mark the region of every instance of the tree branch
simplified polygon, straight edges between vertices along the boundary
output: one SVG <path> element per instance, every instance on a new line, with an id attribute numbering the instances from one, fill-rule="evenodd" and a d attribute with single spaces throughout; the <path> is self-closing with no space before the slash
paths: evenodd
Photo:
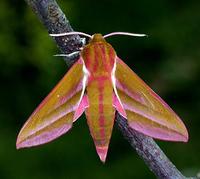
<path id="1" fill-rule="evenodd" d="M 48 33 L 57 33 L 68 32 L 73 31 L 73 30 L 67 19 L 55 0 L 25 0 L 32 9 L 37 15 L 41 21 L 48 31 Z M 74 35 L 70 36 L 66 36 L 54 38 L 58 47 L 62 53 L 69 54 L 75 51 L 77 51 L 83 46 L 83 42 L 81 38 L 77 35 Z M 71 66 L 77 58 L 77 55 L 76 58 L 72 59 L 69 61 L 66 60 L 68 66 Z"/>
<path id="2" fill-rule="evenodd" d="M 185 178 L 169 160 L 153 139 L 142 134 L 130 128 L 127 123 L 127 120 L 117 114 L 116 122 L 119 128 L 123 135 L 129 142 L 139 155 L 145 162 L 149 168 L 158 178 L 173 179 L 183 179 Z M 26 1 L 36 14 L 47 29 L 49 33 L 56 33 L 69 32 L 73 30 L 65 16 L 58 5 L 55 0 L 26 0 Z M 58 46 L 62 53 L 70 53 L 78 50 L 83 44 L 81 39 L 78 35 L 69 36 L 59 37 L 55 38 L 57 46 Z M 74 58 L 71 62 L 67 63 L 69 67 L 77 58 Z"/>

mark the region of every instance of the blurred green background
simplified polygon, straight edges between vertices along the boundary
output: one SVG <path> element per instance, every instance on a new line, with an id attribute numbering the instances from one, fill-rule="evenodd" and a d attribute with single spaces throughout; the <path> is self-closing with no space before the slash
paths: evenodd
<path id="1" fill-rule="evenodd" d="M 18 132 L 28 117 L 41 101 L 62 77 L 67 72 L 67 67 L 63 60 L 52 56 L 59 53 L 54 42 L 48 35 L 46 30 L 32 11 L 24 1 L 10 0 L 0 0 L 0 80 L 1 84 L 0 91 L 1 96 L 0 105 L 0 179 L 50 179 L 57 178 L 62 179 L 67 178 L 72 179 L 81 178 L 94 179 L 149 178 L 155 178 L 144 163 L 130 146 L 115 126 L 113 133 L 106 164 L 100 162 L 96 153 L 84 116 L 74 124 L 73 128 L 69 133 L 50 143 L 39 147 L 16 151 L 15 143 Z M 149 38 L 114 37 L 107 39 L 116 50 L 118 55 L 177 112 L 184 122 L 189 130 L 190 138 L 188 144 L 158 141 L 159 145 L 176 166 L 187 176 L 193 176 L 200 172 L 200 144 L 199 140 L 200 122 L 199 118 L 200 104 L 200 0 L 194 0 L 170 0 L 166 1 L 156 0 L 143 0 L 139 1 L 127 0 L 103 1 L 79 0 L 57 1 L 70 20 L 73 29 L 91 34 L 98 32 L 105 34 L 114 31 L 123 31 L 149 34 Z"/>

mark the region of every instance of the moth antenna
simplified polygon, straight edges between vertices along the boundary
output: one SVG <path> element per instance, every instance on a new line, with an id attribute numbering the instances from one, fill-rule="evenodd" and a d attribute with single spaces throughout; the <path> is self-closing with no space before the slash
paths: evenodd
<path id="1" fill-rule="evenodd" d="M 119 35 L 123 35 L 130 36 L 143 37 L 148 35 L 144 34 L 139 34 L 135 33 L 123 32 L 114 32 L 107 34 L 102 37 L 106 38 L 112 36 Z"/>
<path id="2" fill-rule="evenodd" d="M 87 37 L 92 38 L 92 36 L 86 33 L 80 32 L 75 32 L 77 31 L 73 32 L 69 32 L 56 34 L 49 34 L 50 36 L 55 37 L 65 36 L 74 35 L 81 35 Z"/>

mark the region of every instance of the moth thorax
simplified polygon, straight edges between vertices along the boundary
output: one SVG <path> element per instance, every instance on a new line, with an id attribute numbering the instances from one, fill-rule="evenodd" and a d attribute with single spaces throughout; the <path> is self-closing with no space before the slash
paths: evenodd
<path id="1" fill-rule="evenodd" d="M 84 47 L 81 54 L 85 63 L 87 69 L 90 71 L 91 75 L 95 73 L 101 74 L 106 72 L 111 73 L 114 66 L 116 54 L 113 48 L 106 42 L 105 43 L 101 42 L 94 42 L 96 43 L 91 42 L 91 43 Z"/>

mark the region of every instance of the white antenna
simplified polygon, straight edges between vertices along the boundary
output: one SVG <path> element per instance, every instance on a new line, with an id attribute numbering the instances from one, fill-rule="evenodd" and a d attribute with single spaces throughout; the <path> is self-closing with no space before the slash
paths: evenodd
<path id="1" fill-rule="evenodd" d="M 120 35 L 133 36 L 140 37 L 148 36 L 145 34 L 129 33 L 130 32 L 113 32 L 108 34 L 107 34 L 102 37 L 106 38 L 111 36 Z M 79 32 L 75 31 L 76 32 L 70 32 L 55 34 L 49 34 L 50 36 L 57 37 L 72 35 L 80 35 L 91 38 L 94 37 L 88 34 L 83 32 Z"/>
<path id="2" fill-rule="evenodd" d="M 114 32 L 107 34 L 103 36 L 105 38 L 116 35 L 123 35 L 130 36 L 143 37 L 148 35 L 144 34 L 140 34 L 125 32 Z"/>
<path id="3" fill-rule="evenodd" d="M 67 32 L 65 33 L 53 34 L 49 34 L 50 36 L 57 37 L 63 36 L 74 35 L 81 35 L 87 37 L 92 38 L 92 36 L 88 34 L 81 32 Z"/>

